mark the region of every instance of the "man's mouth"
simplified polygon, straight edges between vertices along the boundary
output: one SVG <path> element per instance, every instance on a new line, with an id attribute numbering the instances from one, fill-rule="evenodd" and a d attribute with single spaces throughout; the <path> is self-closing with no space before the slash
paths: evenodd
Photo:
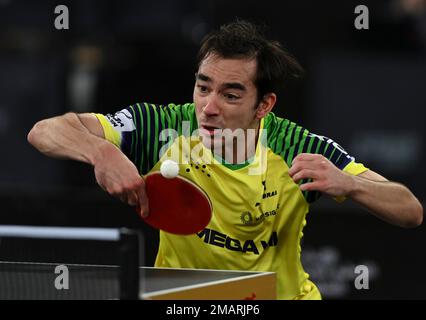
<path id="1" fill-rule="evenodd" d="M 220 130 L 221 128 L 215 126 L 209 125 L 203 125 L 205 124 L 201 125 L 201 127 L 202 131 L 206 132 L 210 135 L 214 135 L 214 131 L 216 130 Z"/>

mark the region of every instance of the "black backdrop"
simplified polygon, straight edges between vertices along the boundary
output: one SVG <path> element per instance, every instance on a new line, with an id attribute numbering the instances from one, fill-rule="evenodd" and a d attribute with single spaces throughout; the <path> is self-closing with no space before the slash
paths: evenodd
<path id="1" fill-rule="evenodd" d="M 237 16 L 269 25 L 268 34 L 283 43 L 300 61 L 307 71 L 302 82 L 293 83 L 280 95 L 275 112 L 298 122 L 314 132 L 332 137 L 363 163 L 393 180 L 399 181 L 411 187 L 423 202 L 425 196 L 424 173 L 425 63 L 425 38 L 421 28 L 424 15 L 410 14 L 390 6 L 391 1 L 364 1 L 370 10 L 370 31 L 357 31 L 353 26 L 355 2 L 332 0 L 317 2 L 305 0 L 296 2 L 256 1 L 128 1 L 76 1 L 5 1 L 0 3 L 0 187 L 0 224 L 119 227 L 124 226 L 139 228 L 144 232 L 146 264 L 153 265 L 158 241 L 157 232 L 142 223 L 131 209 L 106 195 L 96 186 L 92 168 L 86 165 L 49 159 L 36 152 L 26 141 L 26 135 L 35 121 L 69 111 L 84 111 L 111 112 L 139 101 L 158 103 L 191 101 L 195 58 L 199 40 L 207 31 Z M 323 199 L 312 207 L 304 237 L 302 258 L 308 272 L 321 289 L 325 298 L 333 299 L 346 298 L 421 298 L 425 280 L 421 271 L 425 269 L 424 226 L 414 230 L 404 230 L 385 224 L 349 203 L 340 205 Z M 54 30 L 54 7 L 59 4 L 67 4 L 70 14 L 70 30 Z M 354 267 L 364 264 L 369 267 L 371 284 L 369 290 L 357 290 L 354 286 Z M 94 85 L 93 91 L 76 91 L 74 76 L 87 77 Z M 80 100 L 85 92 L 89 100 Z"/>

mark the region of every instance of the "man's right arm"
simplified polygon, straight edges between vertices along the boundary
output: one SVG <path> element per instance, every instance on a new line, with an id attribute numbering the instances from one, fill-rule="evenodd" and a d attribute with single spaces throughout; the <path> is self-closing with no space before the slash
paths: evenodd
<path id="1" fill-rule="evenodd" d="M 97 119 L 93 114 L 84 114 L 68 113 L 61 116 L 51 118 L 40 121 L 36 123 L 28 135 L 28 142 L 42 153 L 50 157 L 64 159 L 71 159 L 95 165 L 95 158 L 100 153 L 102 148 L 106 148 L 109 143 L 104 138 L 103 128 Z"/>
<path id="2" fill-rule="evenodd" d="M 145 184 L 134 164 L 122 153 L 120 149 L 105 139 L 103 128 L 96 116 L 92 114 L 82 114 L 68 113 L 61 116 L 43 120 L 35 124 L 28 136 L 28 142 L 42 153 L 50 157 L 62 159 L 71 159 L 91 164 L 94 168 L 96 179 L 98 183 L 105 191 L 130 205 L 139 207 L 141 216 L 148 214 L 148 202 L 145 191 Z"/>

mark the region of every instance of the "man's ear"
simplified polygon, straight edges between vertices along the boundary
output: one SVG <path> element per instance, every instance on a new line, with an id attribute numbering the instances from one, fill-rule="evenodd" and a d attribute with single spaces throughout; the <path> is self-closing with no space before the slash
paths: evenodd
<path id="1" fill-rule="evenodd" d="M 257 108 L 256 114 L 256 118 L 258 119 L 262 119 L 263 118 L 271 111 L 275 104 L 277 98 L 275 93 L 268 93 L 264 95 Z"/>

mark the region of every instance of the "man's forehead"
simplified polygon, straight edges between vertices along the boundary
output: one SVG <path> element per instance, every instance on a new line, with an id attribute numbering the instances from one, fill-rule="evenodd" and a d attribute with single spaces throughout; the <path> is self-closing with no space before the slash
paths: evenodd
<path id="1" fill-rule="evenodd" d="M 211 54 L 205 57 L 200 64 L 199 68 L 198 73 L 206 76 L 213 81 L 230 81 L 253 82 L 256 76 L 256 66 L 257 64 L 256 59 L 238 58 L 224 58 L 214 54 Z"/>

